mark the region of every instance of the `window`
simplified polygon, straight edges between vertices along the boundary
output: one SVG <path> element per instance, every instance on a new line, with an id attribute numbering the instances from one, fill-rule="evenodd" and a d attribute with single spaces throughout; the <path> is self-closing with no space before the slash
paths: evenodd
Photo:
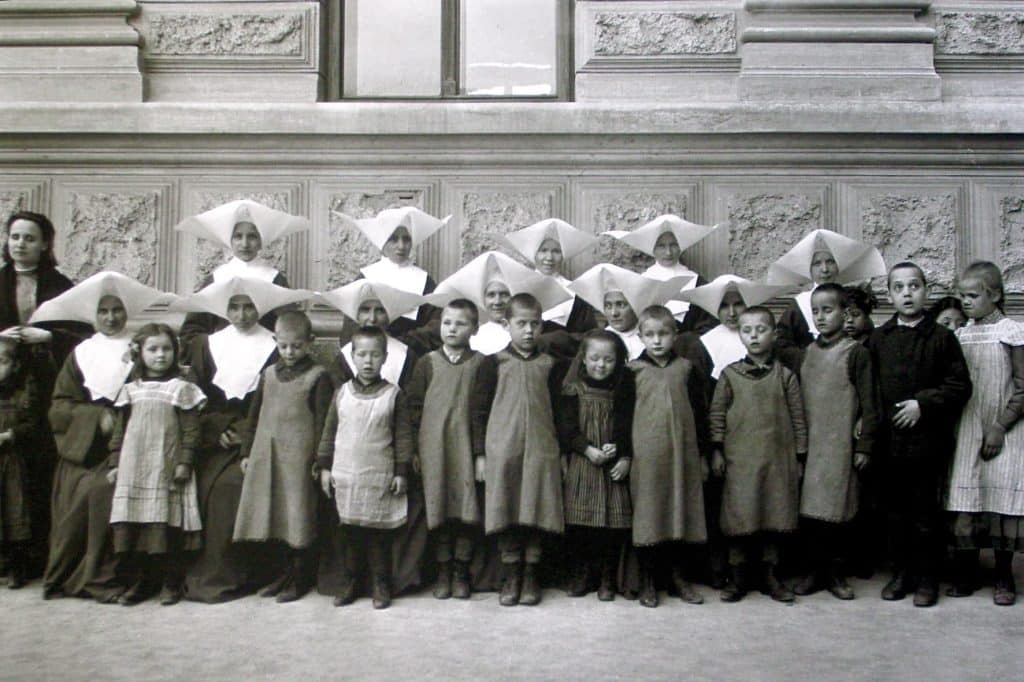
<path id="1" fill-rule="evenodd" d="M 335 25 L 340 31 L 340 86 L 334 89 L 342 98 L 567 98 L 571 82 L 571 0 L 340 0 L 341 19 Z"/>

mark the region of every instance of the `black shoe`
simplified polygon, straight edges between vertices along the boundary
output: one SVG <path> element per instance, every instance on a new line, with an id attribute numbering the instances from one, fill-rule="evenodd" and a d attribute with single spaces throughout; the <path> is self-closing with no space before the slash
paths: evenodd
<path id="1" fill-rule="evenodd" d="M 796 600 L 793 591 L 781 581 L 776 578 L 774 566 L 767 566 L 761 591 L 775 601 L 786 603 L 790 603 Z"/>
<path id="2" fill-rule="evenodd" d="M 169 606 L 174 605 L 180 602 L 182 598 L 182 590 L 180 586 L 173 586 L 165 585 L 160 592 L 158 599 L 161 606 Z"/>
<path id="3" fill-rule="evenodd" d="M 993 603 L 998 606 L 1013 606 L 1016 600 L 1016 587 L 1012 575 L 1008 577 L 1003 576 L 996 579 L 994 584 Z"/>
<path id="4" fill-rule="evenodd" d="M 587 567 L 585 562 L 579 562 L 573 568 L 567 588 L 567 595 L 571 597 L 581 597 L 587 594 L 587 588 L 588 574 Z"/>
<path id="5" fill-rule="evenodd" d="M 912 591 L 911 582 L 905 571 L 896 571 L 891 579 L 883 588 L 881 595 L 882 599 L 888 601 L 898 601 L 904 599 Z"/>
<path id="6" fill-rule="evenodd" d="M 503 580 L 499 598 L 499 603 L 503 606 L 514 606 L 519 603 L 522 586 L 521 581 L 521 564 L 502 564 Z"/>
<path id="7" fill-rule="evenodd" d="M 938 587 L 934 578 L 921 578 L 914 595 L 913 603 L 915 607 L 930 607 L 936 604 L 938 600 Z"/>
<path id="8" fill-rule="evenodd" d="M 691 582 L 686 580 L 682 574 L 678 569 L 674 569 L 672 573 L 672 581 L 677 595 L 683 602 L 691 604 L 703 604 L 704 600 L 703 595 L 695 589 Z"/>
<path id="9" fill-rule="evenodd" d="M 853 589 L 848 583 L 843 575 L 835 572 L 830 578 L 827 588 L 830 594 L 841 600 L 851 600 L 855 598 L 855 593 Z"/>
<path id="10" fill-rule="evenodd" d="M 8 589 L 15 590 L 20 589 L 27 584 L 27 579 L 23 568 L 19 566 L 12 566 L 8 577 L 8 581 L 7 585 Z"/>
<path id="11" fill-rule="evenodd" d="M 645 569 L 641 569 L 641 586 L 639 596 L 639 601 L 642 606 L 650 608 L 654 608 L 658 606 L 659 601 L 653 572 Z"/>
<path id="12" fill-rule="evenodd" d="M 793 591 L 796 595 L 805 596 L 811 595 L 821 590 L 823 586 L 820 571 L 813 570 L 805 576 L 793 586 Z"/>
<path id="13" fill-rule="evenodd" d="M 743 599 L 747 593 L 745 571 L 743 567 L 736 566 L 731 568 L 731 579 L 727 581 L 720 594 L 720 601 L 728 603 L 734 603 Z"/>
<path id="14" fill-rule="evenodd" d="M 452 596 L 452 585 L 453 573 L 451 561 L 438 562 L 438 571 L 434 587 L 432 593 L 435 599 L 443 600 L 448 599 Z"/>
<path id="15" fill-rule="evenodd" d="M 259 596 L 265 598 L 270 598 L 275 597 L 282 592 L 289 583 L 292 576 L 290 569 L 284 573 L 272 582 L 264 587 L 259 593 Z"/>
<path id="16" fill-rule="evenodd" d="M 456 561 L 454 565 L 454 572 L 451 593 L 454 598 L 459 599 L 469 599 L 472 593 L 469 565 L 468 562 Z"/>
<path id="17" fill-rule="evenodd" d="M 391 592 L 390 583 L 388 577 L 383 575 L 374 575 L 372 582 L 372 600 L 373 608 L 379 610 L 388 608 L 391 603 Z"/>
<path id="18" fill-rule="evenodd" d="M 133 606 L 143 602 L 152 597 L 155 591 L 146 581 L 139 581 L 130 587 L 118 597 L 118 603 L 123 606 Z"/>
<path id="19" fill-rule="evenodd" d="M 62 587 L 55 585 L 47 585 L 43 587 L 42 598 L 47 601 L 64 598 L 66 595 Z"/>
<path id="20" fill-rule="evenodd" d="M 542 598 L 542 593 L 536 573 L 536 564 L 526 564 L 523 573 L 523 577 L 519 605 L 532 606 L 539 604 Z"/>
<path id="21" fill-rule="evenodd" d="M 276 597 L 275 601 L 278 603 L 288 603 L 296 601 L 302 598 L 309 591 L 309 586 L 305 585 L 300 580 L 296 579 L 290 581 L 286 586 Z"/>
<path id="22" fill-rule="evenodd" d="M 614 564 L 610 561 L 602 564 L 600 582 L 597 595 L 599 600 L 607 602 L 614 601 L 615 597 L 615 575 Z"/>
<path id="23" fill-rule="evenodd" d="M 346 606 L 354 602 L 356 597 L 356 587 L 354 579 L 350 577 L 345 577 L 342 581 L 341 591 L 333 598 L 333 605 L 336 607 Z"/>

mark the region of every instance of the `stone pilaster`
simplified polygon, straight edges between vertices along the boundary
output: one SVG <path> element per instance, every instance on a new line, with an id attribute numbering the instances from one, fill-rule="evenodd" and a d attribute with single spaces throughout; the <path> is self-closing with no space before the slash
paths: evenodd
<path id="1" fill-rule="evenodd" d="M 933 64 L 935 29 L 918 20 L 930 7 L 930 0 L 744 0 L 748 22 L 742 33 L 742 63 L 738 86 L 739 98 L 749 100 L 798 100 L 841 99 L 927 101 L 941 99 L 941 83 Z"/>
<path id="2" fill-rule="evenodd" d="M 94 101 L 117 102 L 142 102 L 143 84 L 139 66 L 139 35 L 127 22 L 138 9 L 136 0 L 7 0 L 0 3 L 0 102 L 27 101 L 72 102 Z"/>

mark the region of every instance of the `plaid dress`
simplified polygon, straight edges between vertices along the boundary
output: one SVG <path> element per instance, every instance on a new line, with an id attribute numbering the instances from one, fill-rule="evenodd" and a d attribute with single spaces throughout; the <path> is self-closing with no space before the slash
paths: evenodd
<path id="1" fill-rule="evenodd" d="M 183 436 L 177 411 L 198 409 L 206 402 L 205 394 L 195 385 L 177 377 L 164 381 L 136 380 L 123 386 L 115 402 L 116 407 L 131 406 L 131 413 L 125 426 L 111 513 L 111 524 L 162 524 L 189 533 L 198 533 L 202 528 L 198 507 L 195 474 L 180 489 L 173 484 L 174 465 L 182 461 Z"/>

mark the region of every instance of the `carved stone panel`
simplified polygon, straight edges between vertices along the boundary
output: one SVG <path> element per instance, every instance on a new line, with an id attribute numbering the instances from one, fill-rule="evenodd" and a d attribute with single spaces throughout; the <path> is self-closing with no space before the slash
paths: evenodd
<path id="1" fill-rule="evenodd" d="M 260 56 L 300 56 L 303 51 L 304 28 L 303 15 L 299 13 L 252 13 L 208 14 L 191 12 L 179 14 L 155 14 L 148 23 L 146 50 L 147 55 Z"/>
<path id="2" fill-rule="evenodd" d="M 949 288 L 957 274 L 959 249 L 958 222 L 959 201 L 957 192 L 952 191 L 881 191 L 861 193 L 857 205 L 864 240 L 878 246 L 888 266 L 904 260 L 914 261 L 924 270 L 932 289 Z"/>
<path id="3" fill-rule="evenodd" d="M 636 191 L 619 194 L 606 193 L 595 198 L 590 219 L 596 233 L 612 230 L 622 230 L 631 231 L 658 216 L 669 213 L 686 217 L 690 207 L 689 193 L 657 192 Z M 651 256 L 636 250 L 609 236 L 600 236 L 596 253 L 596 262 L 609 262 L 641 273 L 655 261 Z"/>
<path id="4" fill-rule="evenodd" d="M 18 211 L 25 210 L 29 210 L 29 192 L 20 190 L 0 190 L 0 221 L 6 222 L 9 216 Z"/>
<path id="5" fill-rule="evenodd" d="M 704 11 L 700 12 L 651 11 L 598 12 L 594 19 L 594 38 L 593 53 L 598 56 L 713 55 L 735 53 L 737 48 L 735 14 L 731 12 Z"/>
<path id="6" fill-rule="evenodd" d="M 936 15 L 936 53 L 946 55 L 1017 55 L 1024 54 L 1024 11 L 996 11 L 939 11 Z"/>
<path id="7" fill-rule="evenodd" d="M 286 191 L 276 192 L 252 192 L 198 191 L 195 196 L 196 213 L 201 213 L 231 201 L 242 199 L 250 199 L 281 211 L 294 212 L 291 206 L 291 193 Z M 228 261 L 232 255 L 230 249 L 205 239 L 196 239 L 194 256 L 195 278 L 194 284 L 198 286 L 216 267 Z M 286 265 L 290 236 L 263 246 L 259 256 L 287 275 Z"/>
<path id="8" fill-rule="evenodd" d="M 1003 267 L 1004 283 L 1007 292 L 1019 293 L 1024 292 L 1024 194 L 1002 196 L 999 201 L 999 263 Z"/>
<path id="9" fill-rule="evenodd" d="M 759 191 L 755 192 L 736 192 L 728 194 L 725 199 L 725 207 L 729 228 L 728 240 L 729 270 L 735 274 L 752 279 L 760 279 L 765 276 L 769 265 L 780 257 L 810 231 L 823 227 L 824 204 L 823 197 L 818 194 L 777 191 Z"/>
<path id="10" fill-rule="evenodd" d="M 352 281 L 360 277 L 360 268 L 377 261 L 380 257 L 380 252 L 357 228 L 349 225 L 335 214 L 335 210 L 356 219 L 370 218 L 385 209 L 406 206 L 416 206 L 424 210 L 424 190 L 401 190 L 387 189 L 379 191 L 362 191 L 354 190 L 331 194 L 328 199 L 329 210 L 327 244 L 321 252 L 326 259 L 327 289 L 332 289 Z"/>
<path id="11" fill-rule="evenodd" d="M 517 230 L 554 215 L 553 196 L 549 191 L 509 191 L 475 190 L 466 192 L 462 195 L 461 210 L 462 219 L 461 242 L 461 263 L 465 264 L 477 256 L 489 250 L 501 251 L 528 265 L 528 261 L 501 239 L 501 235 Z"/>
<path id="12" fill-rule="evenodd" d="M 156 275 L 160 238 L 160 191 L 131 192 L 70 191 L 67 195 L 67 231 L 57 236 L 63 241 L 60 269 L 74 281 L 80 281 L 97 272 L 107 269 L 116 270 L 150 286 L 158 286 Z"/>

